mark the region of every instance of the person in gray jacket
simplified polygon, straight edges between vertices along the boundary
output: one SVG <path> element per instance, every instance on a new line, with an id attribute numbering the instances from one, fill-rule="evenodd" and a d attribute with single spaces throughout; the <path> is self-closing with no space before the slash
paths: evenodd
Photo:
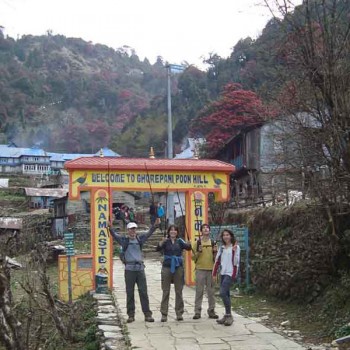
<path id="1" fill-rule="evenodd" d="M 135 285 L 137 283 L 142 310 L 145 316 L 145 322 L 154 322 L 154 318 L 152 316 L 152 312 L 149 306 L 149 299 L 147 289 L 146 276 L 145 274 L 142 250 L 142 246 L 153 233 L 156 229 L 156 226 L 151 226 L 150 230 L 145 234 L 136 234 L 137 223 L 131 222 L 127 224 L 128 237 L 125 237 L 119 234 L 112 228 L 111 223 L 109 226 L 109 230 L 113 238 L 121 245 L 122 251 L 123 261 L 125 265 L 125 280 L 127 299 L 127 311 L 128 317 L 127 322 L 130 323 L 135 321 L 135 299 L 134 295 L 135 289 Z"/>

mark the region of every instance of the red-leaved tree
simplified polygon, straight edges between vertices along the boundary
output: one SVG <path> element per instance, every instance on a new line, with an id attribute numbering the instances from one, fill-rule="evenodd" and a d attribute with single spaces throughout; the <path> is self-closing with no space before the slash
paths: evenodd
<path id="1" fill-rule="evenodd" d="M 272 112 L 265 106 L 257 95 L 253 91 L 244 90 L 240 84 L 232 83 L 226 85 L 218 100 L 212 103 L 200 113 L 199 117 L 194 120 L 191 126 L 192 133 L 197 136 L 202 136 L 206 138 L 206 150 L 209 155 L 214 154 L 218 149 L 224 145 L 227 140 L 241 130 L 248 127 L 261 124 L 265 120 L 272 115 Z"/>

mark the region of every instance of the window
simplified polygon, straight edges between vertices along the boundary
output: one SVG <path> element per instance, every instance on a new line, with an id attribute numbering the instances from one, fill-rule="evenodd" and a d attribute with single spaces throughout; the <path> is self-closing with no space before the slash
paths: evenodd
<path id="1" fill-rule="evenodd" d="M 24 165 L 24 170 L 26 171 L 30 171 L 28 172 L 32 171 L 35 171 L 35 165 Z"/>
<path id="2" fill-rule="evenodd" d="M 37 167 L 38 171 L 44 172 L 48 170 L 48 166 L 44 165 L 38 165 Z"/>

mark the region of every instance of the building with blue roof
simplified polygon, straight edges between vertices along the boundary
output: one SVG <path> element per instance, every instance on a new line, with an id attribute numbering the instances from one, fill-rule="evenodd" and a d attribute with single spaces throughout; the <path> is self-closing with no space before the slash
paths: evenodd
<path id="1" fill-rule="evenodd" d="M 121 155 L 117 153 L 106 147 L 104 147 L 100 149 L 100 151 L 96 152 L 94 156 L 99 156 L 103 155 L 101 156 L 112 157 L 121 157 Z"/>
<path id="2" fill-rule="evenodd" d="M 64 163 L 67 161 L 78 158 L 83 157 L 88 157 L 95 156 L 92 154 L 71 154 L 65 153 L 63 154 L 59 153 L 55 153 L 49 152 L 50 160 L 50 174 L 59 174 L 64 168 Z"/>
<path id="3" fill-rule="evenodd" d="M 42 174 L 47 172 L 50 168 L 50 158 L 45 151 L 36 147 L 30 148 L 25 148 L 15 147 L 7 145 L 0 145 L 0 168 L 1 172 L 9 173 L 38 174 Z"/>
<path id="4" fill-rule="evenodd" d="M 66 161 L 82 157 L 101 156 L 116 157 L 120 157 L 120 155 L 106 147 L 102 149 L 95 154 L 55 153 L 46 151 L 38 147 L 26 148 L 17 147 L 14 143 L 7 145 L 0 145 L 0 173 L 15 173 L 31 175 L 46 174 L 48 175 L 59 174 L 63 171 L 64 173 L 64 164 Z"/>

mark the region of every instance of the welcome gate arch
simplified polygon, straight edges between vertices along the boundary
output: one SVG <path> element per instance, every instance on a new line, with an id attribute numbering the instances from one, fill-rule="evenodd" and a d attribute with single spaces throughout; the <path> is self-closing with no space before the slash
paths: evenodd
<path id="1" fill-rule="evenodd" d="M 208 221 L 208 192 L 214 193 L 216 201 L 227 201 L 229 197 L 229 183 L 230 175 L 234 170 L 234 166 L 217 160 L 197 159 L 168 159 L 105 157 L 82 157 L 65 163 L 65 167 L 69 173 L 69 200 L 80 200 L 80 193 L 84 191 L 90 191 L 91 221 L 91 255 L 74 255 L 72 264 L 73 276 L 73 299 L 86 292 L 95 288 L 95 275 L 102 270 L 108 275 L 108 287 L 113 288 L 113 243 L 107 229 L 108 221 L 112 216 L 111 198 L 113 191 L 132 191 L 149 192 L 150 188 L 156 192 L 185 192 L 185 215 L 188 234 L 193 246 L 195 241 L 199 234 L 199 228 L 201 224 Z M 60 256 L 59 261 L 60 283 L 60 295 L 61 299 L 67 300 L 66 276 L 67 262 L 66 256 Z M 191 258 L 191 252 L 186 252 L 185 261 L 185 281 L 187 285 L 194 285 L 194 264 Z"/>

